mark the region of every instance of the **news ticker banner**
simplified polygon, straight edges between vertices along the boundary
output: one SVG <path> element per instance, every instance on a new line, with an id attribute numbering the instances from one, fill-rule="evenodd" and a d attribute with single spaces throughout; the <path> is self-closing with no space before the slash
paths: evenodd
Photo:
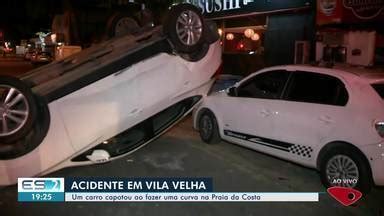
<path id="1" fill-rule="evenodd" d="M 319 192 L 309 193 L 283 192 L 279 193 L 265 192 L 214 192 L 212 178 L 64 178 L 18 178 L 18 201 L 21 202 L 319 202 Z"/>

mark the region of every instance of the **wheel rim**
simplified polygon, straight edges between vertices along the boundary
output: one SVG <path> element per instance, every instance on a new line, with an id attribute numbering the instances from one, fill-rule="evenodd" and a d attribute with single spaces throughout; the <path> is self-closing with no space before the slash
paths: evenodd
<path id="1" fill-rule="evenodd" d="M 8 136 L 13 134 L 20 130 L 26 123 L 29 116 L 29 106 L 26 97 L 17 89 L 10 86 L 4 85 L 0 85 L 0 100 L 1 98 L 0 105 L 0 137 Z"/>
<path id="2" fill-rule="evenodd" d="M 326 170 L 326 174 L 330 185 L 335 186 L 350 187 L 352 188 L 356 186 L 359 179 L 359 170 L 357 165 L 350 157 L 343 155 L 336 155 L 331 158 L 327 163 Z"/>
<path id="3" fill-rule="evenodd" d="M 201 119 L 200 128 L 200 132 L 203 138 L 205 139 L 209 139 L 210 135 L 211 136 L 213 128 L 213 124 L 210 117 L 206 115 L 204 115 Z"/>
<path id="4" fill-rule="evenodd" d="M 116 24 L 115 27 L 115 36 L 121 36 L 130 33 L 136 28 L 137 28 L 137 23 L 132 18 L 126 17 L 122 17 L 124 18 L 119 19 Z"/>
<path id="5" fill-rule="evenodd" d="M 177 20 L 176 25 L 176 31 L 179 39 L 183 44 L 191 46 L 197 44 L 200 39 L 202 35 L 202 21 L 199 16 L 198 14 L 191 10 L 187 10 L 180 14 L 180 15 Z"/>

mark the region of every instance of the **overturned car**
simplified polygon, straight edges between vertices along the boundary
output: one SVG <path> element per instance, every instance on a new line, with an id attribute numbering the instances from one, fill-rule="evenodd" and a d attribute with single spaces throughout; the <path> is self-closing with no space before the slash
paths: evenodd
<path id="1" fill-rule="evenodd" d="M 18 177 L 23 177 L 43 175 L 64 167 L 104 162 L 121 157 L 138 149 L 160 135 L 184 116 L 188 114 L 207 92 L 212 84 L 212 78 L 221 64 L 221 50 L 215 24 L 204 21 L 199 11 L 194 6 L 187 4 L 179 4 L 171 8 L 167 18 L 162 26 L 151 28 L 142 28 L 137 34 L 124 36 L 110 40 L 85 50 L 75 55 L 31 71 L 19 79 L 0 76 L 0 185 L 7 185 L 15 183 Z"/>

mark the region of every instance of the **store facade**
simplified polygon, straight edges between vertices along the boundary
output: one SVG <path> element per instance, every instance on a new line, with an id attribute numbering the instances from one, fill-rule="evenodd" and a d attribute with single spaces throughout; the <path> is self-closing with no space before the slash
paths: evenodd
<path id="1" fill-rule="evenodd" d="M 330 61 L 334 63 L 348 64 L 349 65 L 371 67 L 384 65 L 384 0 L 337 0 L 325 1 L 317 0 L 317 16 L 316 21 L 317 25 L 316 56 L 316 61 Z"/>
<path id="2" fill-rule="evenodd" d="M 307 63 L 315 57 L 315 11 L 316 1 L 312 0 L 292 0 L 288 1 L 284 0 L 187 0 L 186 2 L 191 3 L 201 8 L 205 17 L 215 21 L 218 25 L 221 36 L 221 41 L 223 48 L 223 57 L 224 73 L 246 75 L 266 66 L 300 63 Z"/>

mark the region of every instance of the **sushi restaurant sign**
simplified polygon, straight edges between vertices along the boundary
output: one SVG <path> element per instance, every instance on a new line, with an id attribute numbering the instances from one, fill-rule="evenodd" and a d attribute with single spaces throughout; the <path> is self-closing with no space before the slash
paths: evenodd
<path id="1" fill-rule="evenodd" d="M 202 9 L 203 13 L 208 17 L 217 17 L 231 15 L 235 15 L 251 13 L 258 12 L 266 12 L 279 10 L 294 9 L 304 7 L 308 7 L 315 4 L 313 0 L 185 0 L 185 2 L 193 4 L 198 7 Z"/>

